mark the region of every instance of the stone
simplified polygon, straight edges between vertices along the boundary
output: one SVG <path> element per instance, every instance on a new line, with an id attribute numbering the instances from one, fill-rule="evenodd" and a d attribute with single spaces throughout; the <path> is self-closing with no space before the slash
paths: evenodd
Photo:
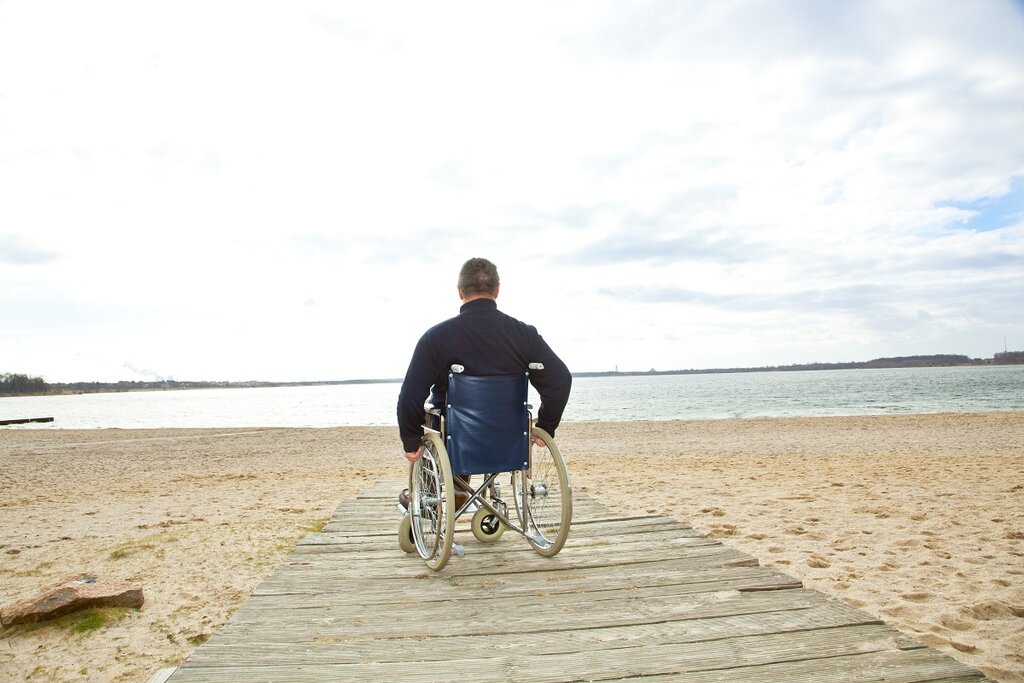
<path id="1" fill-rule="evenodd" d="M 81 573 L 65 577 L 44 590 L 36 596 L 15 602 L 0 608 L 0 625 L 7 626 L 53 619 L 83 609 L 94 607 L 113 607 L 136 608 L 143 606 L 144 598 L 141 586 L 134 586 L 122 581 L 103 579 L 92 573 Z"/>

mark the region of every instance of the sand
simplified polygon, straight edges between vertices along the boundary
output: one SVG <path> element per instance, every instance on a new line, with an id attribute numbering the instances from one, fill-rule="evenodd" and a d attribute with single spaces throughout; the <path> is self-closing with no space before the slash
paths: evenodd
<path id="1" fill-rule="evenodd" d="M 576 486 L 622 513 L 666 513 L 857 607 L 1000 681 L 1024 681 L 1024 412 L 871 417 L 565 424 L 558 435 Z M 305 535 L 322 524 L 341 500 L 352 498 L 380 476 L 401 477 L 405 472 L 394 428 L 331 429 L 0 431 L 0 606 L 28 596 L 65 575 L 85 570 L 143 585 L 147 602 L 141 610 L 105 611 L 89 622 L 81 614 L 33 627 L 13 627 L 0 634 L 0 681 L 147 681 L 159 668 L 176 665 L 213 633 Z"/>

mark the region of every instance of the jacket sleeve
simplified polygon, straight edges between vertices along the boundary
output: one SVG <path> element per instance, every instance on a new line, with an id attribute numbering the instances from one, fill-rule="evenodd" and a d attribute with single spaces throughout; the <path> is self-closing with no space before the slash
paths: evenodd
<path id="1" fill-rule="evenodd" d="M 435 377 L 429 345 L 428 335 L 424 334 L 420 339 L 416 346 L 400 391 L 397 407 L 397 417 L 399 428 L 399 433 L 405 452 L 414 452 L 420 447 L 423 434 L 424 403 L 428 396 Z"/>
<path id="2" fill-rule="evenodd" d="M 541 398 L 541 404 L 539 408 L 535 425 L 554 436 L 569 398 L 572 381 L 571 374 L 564 362 L 558 357 L 542 338 L 538 334 L 534 355 L 530 362 L 539 362 L 544 364 L 544 370 L 531 372 L 530 377 L 531 384 L 536 388 Z"/>

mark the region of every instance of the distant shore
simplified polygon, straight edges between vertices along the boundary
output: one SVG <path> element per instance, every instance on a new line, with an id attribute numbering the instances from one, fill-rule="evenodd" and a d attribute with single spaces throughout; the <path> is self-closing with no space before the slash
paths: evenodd
<path id="1" fill-rule="evenodd" d="M 941 354 L 879 358 L 867 361 L 795 364 L 780 366 L 763 366 L 693 369 L 630 371 L 592 371 L 572 372 L 573 377 L 590 377 L 692 375 L 770 372 L 790 372 L 832 370 L 883 369 L 938 367 L 965 367 L 1003 365 L 1024 365 L 1024 351 L 998 353 L 987 359 L 973 359 L 965 355 Z M 20 375 L 34 387 L 27 391 L 4 391 L 0 382 L 0 398 L 40 395 L 70 395 L 88 393 L 111 393 L 133 391 L 160 391 L 190 389 L 231 388 L 260 388 L 306 386 L 321 386 L 400 383 L 402 378 L 377 378 L 283 382 L 261 381 L 183 381 L 173 380 L 97 382 L 47 383 L 40 378 L 30 378 Z"/>

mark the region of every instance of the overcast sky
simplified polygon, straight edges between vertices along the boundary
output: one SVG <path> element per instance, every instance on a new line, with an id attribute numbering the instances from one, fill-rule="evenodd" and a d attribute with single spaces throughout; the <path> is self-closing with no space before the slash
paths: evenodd
<path id="1" fill-rule="evenodd" d="M 1007 0 L 896 1 L 392 3 L 0 0 L 0 372 L 24 372 L 54 381 L 144 379 L 310 380 L 402 376 L 417 338 L 427 327 L 457 313 L 456 274 L 464 259 L 480 255 L 496 261 L 503 281 L 499 307 L 536 327 L 573 370 L 645 370 L 781 364 L 955 352 L 980 357 L 1024 347 L 1024 4 Z"/>

